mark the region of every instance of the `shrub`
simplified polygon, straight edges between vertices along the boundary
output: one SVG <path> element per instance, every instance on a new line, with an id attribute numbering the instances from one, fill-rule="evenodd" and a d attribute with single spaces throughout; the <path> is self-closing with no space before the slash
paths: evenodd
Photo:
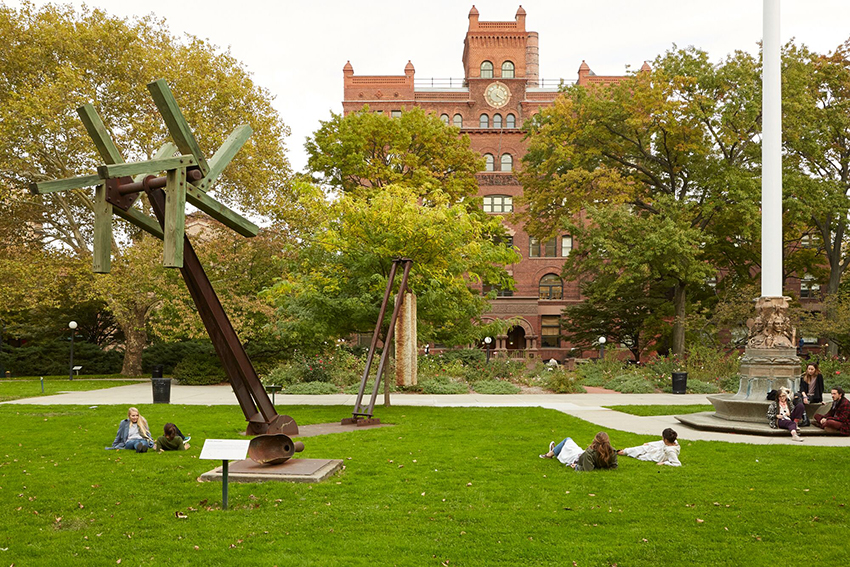
<path id="1" fill-rule="evenodd" d="M 422 382 L 422 388 L 424 393 L 429 394 L 465 394 L 469 392 L 469 388 L 466 383 L 456 381 L 445 376 L 433 378 Z"/>
<path id="2" fill-rule="evenodd" d="M 606 387 L 607 382 L 623 371 L 623 363 L 617 359 L 612 357 L 607 359 L 588 362 L 578 365 L 576 371 L 580 383 L 591 386 Z"/>
<path id="3" fill-rule="evenodd" d="M 331 381 L 341 387 L 355 384 L 359 385 L 365 368 L 366 357 L 353 354 L 350 350 L 339 348 L 327 357 L 329 364 L 329 372 Z M 377 372 L 378 358 L 376 357 L 372 364 L 371 373 Z"/>
<path id="4" fill-rule="evenodd" d="M 188 357 L 205 357 L 219 360 L 210 339 L 198 339 L 169 343 L 156 343 L 145 348 L 142 357 L 142 364 L 143 372 L 150 374 L 154 365 L 162 365 L 164 375 L 173 374 L 179 363 Z"/>
<path id="5" fill-rule="evenodd" d="M 701 380 L 694 380 L 688 379 L 687 388 L 688 393 L 699 394 L 711 394 L 720 392 L 717 384 L 713 382 L 705 382 Z"/>
<path id="6" fill-rule="evenodd" d="M 360 382 L 348 385 L 342 391 L 347 394 L 354 395 L 358 394 L 360 385 Z M 364 396 L 371 396 L 374 386 L 374 380 L 368 380 L 364 389 Z M 393 392 L 397 391 L 396 385 L 391 382 L 390 385 L 390 391 Z M 384 385 L 382 382 L 379 387 L 379 396 L 384 392 Z"/>
<path id="7" fill-rule="evenodd" d="M 473 388 L 476 393 L 485 394 L 517 394 L 522 390 L 519 386 L 503 380 L 495 380 L 489 379 L 487 380 L 481 380 L 475 383 Z"/>
<path id="8" fill-rule="evenodd" d="M 339 393 L 338 387 L 333 384 L 324 382 L 308 382 L 292 384 L 284 389 L 282 393 L 286 394 L 307 395 L 322 395 L 335 394 Z"/>
<path id="9" fill-rule="evenodd" d="M 587 391 L 579 384 L 578 377 L 576 373 L 560 368 L 545 371 L 542 377 L 545 381 L 545 387 L 550 390 L 556 393 L 583 393 Z"/>
<path id="10" fill-rule="evenodd" d="M 517 361 L 499 358 L 501 359 L 493 359 L 488 363 L 477 364 L 464 367 L 462 376 L 470 383 L 474 383 L 480 380 L 495 380 L 522 381 L 525 377 L 525 373 L 527 369 L 524 361 Z"/>
<path id="11" fill-rule="evenodd" d="M 288 363 L 284 363 L 277 366 L 260 379 L 264 385 L 275 385 L 286 386 L 298 382 L 300 375 L 293 365 Z"/>
<path id="12" fill-rule="evenodd" d="M 486 354 L 484 351 L 477 349 L 456 349 L 454 350 L 448 350 L 444 351 L 437 356 L 447 363 L 457 360 L 466 365 L 471 365 L 483 363 L 486 361 Z"/>
<path id="13" fill-rule="evenodd" d="M 226 380 L 226 374 L 217 357 L 211 357 L 196 355 L 192 355 L 183 359 L 174 369 L 173 376 L 183 384 L 188 385 L 205 385 L 218 384 Z"/>
<path id="14" fill-rule="evenodd" d="M 43 343 L 32 343 L 19 347 L 14 347 L 4 344 L 2 351 L 3 366 L 13 376 L 68 375 L 70 359 L 70 341 L 57 340 Z M 80 375 L 109 374 L 117 374 L 121 369 L 124 354 L 120 351 L 103 351 L 98 345 L 80 340 L 74 340 L 74 366 L 81 365 Z"/>
<path id="15" fill-rule="evenodd" d="M 637 373 L 621 374 L 608 381 L 608 385 L 605 387 L 624 393 L 654 393 L 656 389 L 655 386 L 651 381 Z"/>

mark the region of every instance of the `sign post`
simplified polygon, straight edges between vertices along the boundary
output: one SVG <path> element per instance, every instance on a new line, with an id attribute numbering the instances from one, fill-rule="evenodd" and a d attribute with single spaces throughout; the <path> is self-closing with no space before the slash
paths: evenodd
<path id="1" fill-rule="evenodd" d="M 233 440 L 207 439 L 204 444 L 199 459 L 222 460 L 222 487 L 223 509 L 228 510 L 228 472 L 229 460 L 244 460 L 247 456 L 250 440 Z"/>

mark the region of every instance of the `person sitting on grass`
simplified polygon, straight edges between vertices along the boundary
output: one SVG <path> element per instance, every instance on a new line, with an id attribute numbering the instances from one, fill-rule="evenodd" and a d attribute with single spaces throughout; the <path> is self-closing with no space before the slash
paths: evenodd
<path id="1" fill-rule="evenodd" d="M 164 435 L 158 437 L 155 443 L 156 450 L 160 452 L 167 451 L 185 450 L 190 448 L 187 437 L 185 438 L 175 424 L 169 422 L 164 425 Z"/>
<path id="2" fill-rule="evenodd" d="M 785 429 L 791 432 L 792 440 L 802 442 L 803 440 L 798 433 L 798 424 L 802 417 L 805 407 L 802 403 L 795 405 L 791 397 L 791 393 L 788 388 L 782 387 L 777 394 L 777 398 L 769 405 L 767 413 L 767 418 L 769 426 L 774 429 L 779 428 Z"/>
<path id="3" fill-rule="evenodd" d="M 833 402 L 829 411 L 824 415 L 816 414 L 812 420 L 813 424 L 827 432 L 836 433 L 843 435 L 850 435 L 850 402 L 846 399 L 844 390 L 840 387 L 835 387 L 831 389 L 831 395 Z"/>
<path id="4" fill-rule="evenodd" d="M 640 446 L 628 448 L 618 451 L 618 455 L 624 455 L 644 461 L 650 461 L 654 462 L 658 465 L 681 466 L 681 462 L 679 460 L 680 446 L 677 442 L 677 432 L 671 428 L 665 428 L 662 433 L 662 440 L 646 443 Z"/>
<path id="5" fill-rule="evenodd" d="M 551 458 L 555 457 L 562 463 L 578 471 L 588 471 L 605 468 L 614 469 L 618 468 L 617 453 L 611 446 L 608 434 L 600 431 L 586 450 L 582 450 L 569 436 L 557 444 L 551 442 L 547 453 L 538 455 L 542 458 Z"/>
<path id="6" fill-rule="evenodd" d="M 131 406 L 128 411 L 128 417 L 120 422 L 118 431 L 111 447 L 106 447 L 106 449 L 114 449 L 118 450 L 123 449 L 134 450 L 139 453 L 144 453 L 154 445 L 147 422 L 140 414 L 137 408 Z"/>

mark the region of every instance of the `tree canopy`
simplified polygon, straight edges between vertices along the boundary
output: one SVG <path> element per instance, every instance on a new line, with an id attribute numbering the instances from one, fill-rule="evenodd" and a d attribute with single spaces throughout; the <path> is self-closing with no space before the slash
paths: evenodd
<path id="1" fill-rule="evenodd" d="M 96 9 L 84 8 L 78 13 L 70 6 L 47 5 L 39 8 L 26 2 L 18 10 L 0 5 L 0 66 L 3 70 L 0 86 L 0 193 L 4 214 L 0 222 L 0 242 L 7 246 L 19 243 L 41 250 L 52 250 L 81 261 L 89 261 L 93 227 L 92 189 L 33 196 L 25 189 L 30 183 L 92 173 L 102 162 L 75 109 L 85 103 L 92 103 L 127 161 L 148 160 L 168 138 L 166 127 L 145 85 L 160 78 L 167 80 L 203 151 L 210 156 L 237 125 L 248 123 L 255 133 L 222 174 L 212 192 L 219 201 L 263 217 L 275 225 L 290 222 L 287 204 L 294 202 L 284 141 L 289 131 L 271 105 L 272 95 L 254 83 L 248 71 L 228 53 L 192 36 L 177 39 L 162 22 L 152 17 L 130 20 L 116 18 Z M 123 331 L 128 349 L 123 372 L 137 375 L 141 370 L 141 350 L 131 346 L 146 343 L 146 319 L 158 298 L 154 282 L 162 275 L 132 262 L 162 262 L 130 249 L 148 244 L 133 226 L 117 221 L 113 249 L 115 274 L 96 276 L 106 282 L 96 286 Z M 115 294 L 118 287 L 134 284 L 145 287 L 138 279 L 128 284 L 117 279 L 122 272 L 149 276 L 154 299 L 142 293 Z"/>
<path id="2" fill-rule="evenodd" d="M 569 86 L 551 108 L 542 111 L 530 122 L 529 147 L 521 177 L 526 193 L 518 202 L 526 208 L 518 215 L 531 233 L 543 238 L 565 229 L 575 236 L 574 250 L 565 264 L 565 274 L 573 278 L 604 276 L 611 287 L 610 297 L 618 297 L 623 286 L 645 289 L 662 284 L 672 289 L 674 313 L 672 341 L 674 353 L 684 353 L 687 292 L 706 285 L 706 280 L 722 270 L 748 275 L 751 263 L 757 259 L 753 245 L 759 230 L 758 181 L 760 86 L 757 61 L 740 51 L 713 65 L 705 52 L 690 48 L 672 50 L 654 60 L 652 71 L 641 71 L 611 86 Z"/>

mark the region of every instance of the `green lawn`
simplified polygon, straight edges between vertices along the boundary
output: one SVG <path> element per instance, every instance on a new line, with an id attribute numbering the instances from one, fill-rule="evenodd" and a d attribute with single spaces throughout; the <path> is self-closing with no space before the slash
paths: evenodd
<path id="1" fill-rule="evenodd" d="M 52 377 L 44 377 L 44 390 L 42 394 L 41 383 L 38 378 L 20 379 L 8 379 L 0 380 L 0 402 L 26 398 L 58 394 L 67 391 L 86 391 L 138 383 L 140 381 L 131 379 L 121 380 L 76 378 L 70 381 L 67 376 L 62 378 Z"/>
<path id="2" fill-rule="evenodd" d="M 588 444 L 598 427 L 552 410 L 533 408 L 379 408 L 375 415 L 396 426 L 305 439 L 304 457 L 345 459 L 346 470 L 321 484 L 230 484 L 230 510 L 221 510 L 221 484 L 197 482 L 199 475 L 221 463 L 197 459 L 205 438 L 238 438 L 245 422 L 238 407 L 140 406 L 156 432 L 169 420 L 194 437 L 189 452 L 160 454 L 105 451 L 127 409 L 122 406 L 14 406 L 0 406 L 2 441 L 0 459 L 0 565 L 234 565 L 361 566 L 568 565 L 772 565 L 788 555 L 789 545 L 806 564 L 842 564 L 846 558 L 841 534 L 846 533 L 850 453 L 846 449 L 799 446 L 770 446 L 684 441 L 678 470 L 622 457 L 619 471 L 576 473 L 554 461 L 537 458 L 549 442 L 570 434 L 581 445 Z M 302 424 L 335 421 L 350 414 L 350 407 L 280 407 Z M 616 448 L 644 443 L 655 438 L 610 431 Z"/>
<path id="3" fill-rule="evenodd" d="M 609 409 L 638 416 L 676 415 L 680 415 L 710 411 L 714 409 L 710 403 L 705 405 L 626 405 L 604 406 Z"/>

